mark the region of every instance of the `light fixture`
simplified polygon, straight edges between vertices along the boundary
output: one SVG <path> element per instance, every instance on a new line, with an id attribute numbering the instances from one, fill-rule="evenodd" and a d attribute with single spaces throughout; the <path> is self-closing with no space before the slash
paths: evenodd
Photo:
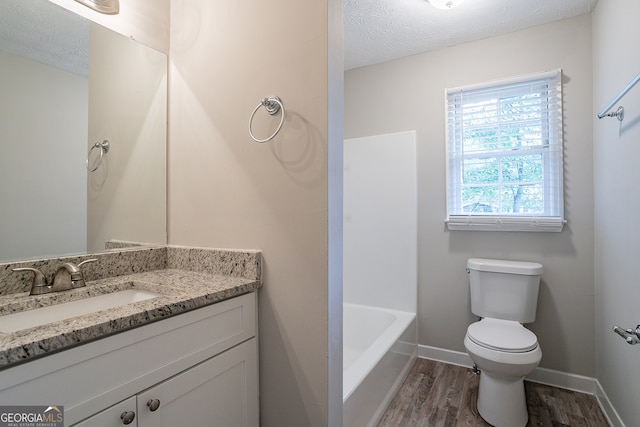
<path id="1" fill-rule="evenodd" d="M 119 0 L 75 0 L 78 2 L 92 9 L 104 14 L 111 14 L 111 15 L 119 13 Z"/>
<path id="2" fill-rule="evenodd" d="M 464 0 L 427 0 L 431 5 L 439 9 L 451 9 L 461 4 Z"/>

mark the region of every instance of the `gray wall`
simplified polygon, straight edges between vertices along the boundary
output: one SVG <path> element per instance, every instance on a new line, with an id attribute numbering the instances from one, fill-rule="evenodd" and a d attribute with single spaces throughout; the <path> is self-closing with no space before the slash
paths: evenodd
<path id="1" fill-rule="evenodd" d="M 61 254 L 86 252 L 87 226 L 87 191 L 84 142 L 87 134 L 88 78 L 0 50 L 0 67 L 2 71 L 0 86 L 3 102 L 0 118 L 0 183 L 0 260 L 39 258 Z"/>
<path id="2" fill-rule="evenodd" d="M 537 335 L 543 351 L 542 367 L 589 376 L 595 376 L 594 321 L 592 145 L 592 97 L 591 16 L 579 17 L 517 32 L 349 71 L 345 75 L 345 139 L 408 130 L 417 130 L 419 221 L 419 288 L 418 292 L 419 344 L 464 352 L 463 340 L 467 325 L 475 319 L 470 311 L 468 283 L 465 267 L 468 257 L 490 257 L 541 262 L 545 269 L 539 298 L 538 318 L 530 327 Z M 565 211 L 568 223 L 561 233 L 542 233 L 447 231 L 445 225 L 445 139 L 444 92 L 446 88 L 562 67 L 564 87 Z"/>
<path id="3" fill-rule="evenodd" d="M 640 144 L 640 85 L 636 85 L 618 104 L 625 106 L 625 118 L 622 124 L 612 117 L 594 121 L 595 231 L 596 338 L 597 360 L 597 378 L 626 426 L 637 426 L 640 419 L 639 397 L 640 393 L 640 345 L 630 346 L 611 331 L 612 326 L 634 327 L 640 323 L 640 272 L 638 265 L 640 250 L 640 226 L 635 223 L 640 206 L 638 195 Z M 638 52 L 640 3 L 632 0 L 600 1 L 593 14 L 594 82 L 594 112 L 600 112 L 628 82 L 640 72 L 640 56 Z"/>

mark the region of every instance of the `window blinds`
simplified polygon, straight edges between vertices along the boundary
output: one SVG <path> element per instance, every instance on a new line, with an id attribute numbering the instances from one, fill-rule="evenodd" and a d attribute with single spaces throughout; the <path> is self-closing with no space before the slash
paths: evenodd
<path id="1" fill-rule="evenodd" d="M 477 85 L 446 89 L 447 115 L 447 222 L 449 229 L 540 231 L 560 231 L 564 222 L 563 205 L 562 104 L 561 69 Z"/>

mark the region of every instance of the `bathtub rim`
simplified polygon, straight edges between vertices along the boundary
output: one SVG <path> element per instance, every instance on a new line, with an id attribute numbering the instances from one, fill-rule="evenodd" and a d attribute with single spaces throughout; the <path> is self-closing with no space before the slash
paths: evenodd
<path id="1" fill-rule="evenodd" d="M 391 349 L 411 324 L 412 322 L 417 321 L 416 313 L 374 306 L 343 302 L 343 314 L 345 306 L 350 306 L 385 312 L 394 315 L 395 319 L 393 323 L 387 327 L 381 335 L 359 356 L 349 368 L 343 371 L 343 403 L 347 401 L 348 399 L 380 361 Z M 409 343 L 414 346 L 418 343 Z"/>

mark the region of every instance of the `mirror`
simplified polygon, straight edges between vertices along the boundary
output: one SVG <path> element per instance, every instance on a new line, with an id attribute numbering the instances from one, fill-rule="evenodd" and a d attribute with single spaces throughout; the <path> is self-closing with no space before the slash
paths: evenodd
<path id="1" fill-rule="evenodd" d="M 92 22 L 46 0 L 1 0 L 0 5 L 0 91 L 3 99 L 0 110 L 0 262 L 103 251 L 107 242 L 134 242 L 144 244 L 166 244 L 166 172 L 167 56 Z M 109 140 L 109 150 L 102 153 L 100 148 L 91 150 L 93 144 Z"/>

